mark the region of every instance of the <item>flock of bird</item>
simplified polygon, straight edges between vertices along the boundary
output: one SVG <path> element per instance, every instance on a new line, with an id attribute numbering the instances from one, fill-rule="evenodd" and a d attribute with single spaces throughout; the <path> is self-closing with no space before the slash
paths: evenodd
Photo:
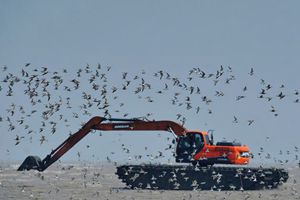
<path id="1" fill-rule="evenodd" d="M 9 67 L 3 66 L 1 70 L 1 77 L 0 93 L 7 105 L 0 116 L 0 127 L 6 128 L 10 132 L 14 133 L 15 145 L 19 145 L 24 140 L 29 138 L 30 142 L 38 136 L 40 145 L 47 141 L 48 133 L 54 134 L 59 130 L 69 129 L 71 135 L 75 127 L 70 127 L 74 121 L 80 121 L 82 126 L 88 118 L 98 114 L 108 118 L 115 116 L 126 118 L 139 117 L 146 120 L 151 120 L 160 114 L 158 110 L 154 111 L 149 105 L 166 101 L 170 105 L 174 106 L 178 113 L 170 118 L 185 124 L 190 115 L 207 114 L 211 115 L 215 112 L 213 104 L 226 95 L 224 88 L 231 85 L 237 79 L 232 68 L 220 66 L 213 74 L 196 67 L 186 71 L 186 76 L 175 76 L 170 72 L 159 70 L 150 74 L 144 70 L 136 73 L 124 72 L 117 74 L 112 67 L 99 65 L 95 66 L 87 65 L 76 70 L 67 68 L 60 71 L 53 71 L 46 67 L 36 68 L 31 63 L 27 63 L 15 73 Z M 260 87 L 255 98 L 269 103 L 267 110 L 276 117 L 280 114 L 278 108 L 272 103 L 274 99 L 281 100 L 289 99 L 290 103 L 299 104 L 299 91 L 295 88 L 288 92 L 283 84 L 272 91 L 275 87 L 263 79 L 259 78 L 252 67 L 246 75 L 258 82 Z M 240 88 L 239 94 L 230 98 L 234 101 L 242 101 L 247 98 L 249 86 L 245 85 Z M 231 122 L 235 124 L 243 122 L 250 127 L 255 123 L 254 119 L 243 120 L 233 113 Z M 129 105 L 132 98 L 144 104 L 143 110 L 137 109 L 132 111 L 132 105 Z M 129 149 L 122 144 L 123 152 L 130 153 Z M 210 86 L 207 92 L 199 83 Z M 162 152 L 158 152 L 156 158 L 163 157 Z M 31 123 L 36 120 L 39 124 Z M 260 154 L 264 151 L 261 149 Z"/>
<path id="2" fill-rule="evenodd" d="M 248 78 L 258 81 L 260 87 L 253 98 L 248 92 L 251 87 L 247 85 L 241 85 L 237 95 L 228 97 L 226 90 L 229 86 L 233 85 L 237 78 L 230 66 L 226 67 L 221 66 L 213 73 L 209 73 L 197 67 L 187 71 L 186 76 L 182 74 L 176 76 L 169 72 L 163 70 L 159 70 L 153 73 L 144 70 L 136 73 L 124 72 L 117 74 L 111 66 L 104 67 L 99 64 L 95 66 L 87 65 L 76 70 L 72 69 L 63 69 L 58 72 L 45 67 L 35 68 L 30 62 L 17 71 L 6 66 L 2 66 L 0 78 L 0 91 L 3 101 L 0 117 L 0 129 L 7 131 L 14 140 L 14 144 L 18 146 L 27 140 L 44 144 L 49 137 L 55 137 L 56 132 L 67 129 L 71 135 L 77 127 L 70 126 L 76 122 L 80 122 L 82 126 L 89 118 L 95 115 L 102 115 L 108 118 L 116 116 L 126 118 L 139 117 L 145 120 L 152 120 L 159 116 L 159 109 L 154 111 L 150 105 L 165 102 L 179 112 L 169 118 L 175 121 L 180 121 L 183 125 L 189 120 L 190 116 L 204 115 L 212 115 L 218 111 L 214 109 L 214 103 L 220 101 L 226 96 L 235 102 L 240 102 L 250 98 L 267 103 L 266 113 L 277 118 L 280 114 L 277 101 L 284 101 L 297 105 L 299 101 L 299 93 L 297 88 L 288 91 L 284 84 L 277 87 L 258 77 L 252 67 L 247 74 Z M 71 182 L 80 182 L 86 190 L 89 182 L 97 184 L 106 181 L 104 175 L 84 169 L 81 174 L 83 179 L 75 179 L 74 173 L 69 177 Z M 250 126 L 256 125 L 254 119 L 243 119 L 230 112 L 229 123 Z M 130 159 L 140 160 L 142 155 L 131 155 L 131 148 L 122 143 L 120 146 L 123 152 L 128 155 Z M 293 153 L 295 154 L 294 160 L 298 161 L 298 147 L 294 146 L 290 151 L 279 150 L 279 155 L 284 157 Z M 165 157 L 162 149 L 153 154 L 147 152 L 146 157 L 151 160 Z M 271 155 L 261 146 L 256 155 L 262 159 L 271 159 Z M 201 193 L 187 193 L 181 197 L 185 199 L 201 198 Z M 142 109 L 132 110 L 131 100 L 145 105 Z M 167 146 L 164 150 L 173 150 L 172 137 L 167 137 Z M 61 192 L 58 184 L 53 186 L 48 195 Z M 293 179 L 292 194 L 295 198 L 298 194 L 295 188 L 297 179 Z M 242 198 L 247 199 L 252 198 L 253 194 L 245 192 Z M 232 193 L 226 191 L 222 199 L 231 198 Z M 106 158 L 109 163 L 115 161 L 110 157 L 116 153 L 112 152 Z M 120 192 L 118 188 L 113 188 L 108 195 Z M 278 160 L 281 164 L 288 163 L 289 159 Z M 259 192 L 255 197 L 260 199 L 264 196 Z M 99 190 L 91 195 L 99 197 Z M 82 153 L 78 151 L 76 156 L 80 159 Z M 39 178 L 45 180 L 44 175 L 38 174 Z M 22 193 L 26 192 L 27 188 L 23 186 Z M 264 140 L 269 141 L 271 137 L 267 136 Z M 274 193 L 274 200 L 279 195 Z M 145 153 L 149 150 L 145 145 Z M 34 194 L 32 191 L 30 195 L 32 199 Z M 85 148 L 90 148 L 89 143 Z M 74 167 L 69 167 L 66 172 Z"/>

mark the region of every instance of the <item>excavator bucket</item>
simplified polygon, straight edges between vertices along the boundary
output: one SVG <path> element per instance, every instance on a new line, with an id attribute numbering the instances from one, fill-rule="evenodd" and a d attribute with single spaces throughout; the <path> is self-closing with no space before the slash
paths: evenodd
<path id="1" fill-rule="evenodd" d="M 42 168 L 43 164 L 40 157 L 36 156 L 28 156 L 23 162 L 18 169 L 18 171 L 21 171 L 34 169 L 40 171 Z"/>

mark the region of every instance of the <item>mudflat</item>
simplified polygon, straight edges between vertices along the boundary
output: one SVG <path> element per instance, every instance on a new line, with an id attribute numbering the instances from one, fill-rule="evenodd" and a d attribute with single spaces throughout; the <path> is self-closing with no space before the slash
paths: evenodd
<path id="1" fill-rule="evenodd" d="M 116 166 L 109 164 L 59 164 L 52 166 L 43 172 L 33 171 L 34 170 L 19 172 L 15 170 L 19 166 L 5 163 L 0 165 L 0 200 L 15 199 L 67 199 L 71 200 L 80 199 L 123 199 L 127 200 L 138 199 L 218 199 L 287 199 L 300 199 L 300 189 L 299 185 L 300 181 L 300 168 L 296 167 L 292 167 L 288 168 L 289 174 L 289 180 L 278 188 L 270 190 L 242 191 L 185 191 L 163 190 L 132 190 L 126 187 L 126 185 L 119 180 L 115 174 L 116 170 Z"/>

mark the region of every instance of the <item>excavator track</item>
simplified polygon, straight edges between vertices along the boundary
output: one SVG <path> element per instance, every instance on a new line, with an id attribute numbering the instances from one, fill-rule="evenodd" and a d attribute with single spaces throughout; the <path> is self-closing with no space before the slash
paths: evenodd
<path id="1" fill-rule="evenodd" d="M 196 167 L 189 165 L 184 166 L 182 165 L 153 165 L 126 165 L 118 166 L 116 174 L 126 185 L 132 189 L 143 189 L 166 190 L 250 190 L 271 189 L 276 188 L 283 183 L 287 181 L 288 177 L 288 173 L 285 169 L 271 168 L 258 168 L 236 167 Z"/>

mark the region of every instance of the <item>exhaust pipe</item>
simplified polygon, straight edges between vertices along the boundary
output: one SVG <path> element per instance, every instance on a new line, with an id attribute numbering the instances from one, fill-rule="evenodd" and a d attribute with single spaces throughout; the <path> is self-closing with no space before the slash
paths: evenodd
<path id="1" fill-rule="evenodd" d="M 32 169 L 40 171 L 43 171 L 44 167 L 44 165 L 40 157 L 36 156 L 28 156 L 23 162 L 18 169 L 18 171 L 30 170 Z"/>

